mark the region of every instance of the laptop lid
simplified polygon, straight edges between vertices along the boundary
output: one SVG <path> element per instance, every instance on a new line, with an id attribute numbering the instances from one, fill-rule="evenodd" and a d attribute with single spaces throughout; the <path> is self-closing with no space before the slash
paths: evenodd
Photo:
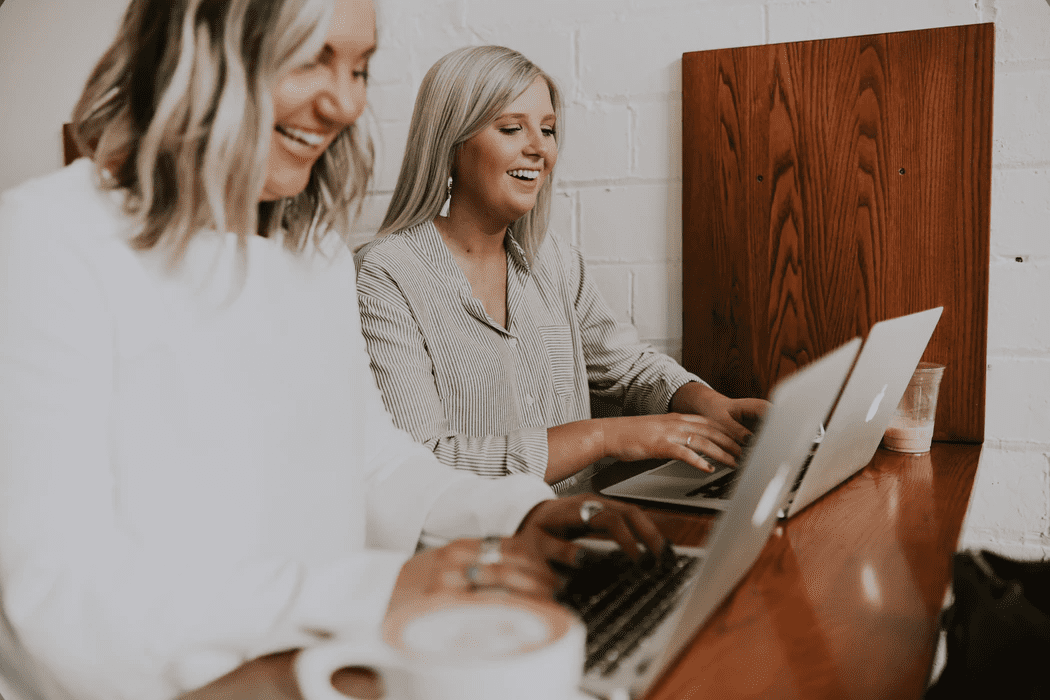
<path id="1" fill-rule="evenodd" d="M 792 516 L 867 465 L 873 457 L 941 316 L 943 307 L 936 308 L 876 323 L 872 327 L 842 392 L 826 425 L 826 431 L 808 466 L 787 510 L 787 517 Z"/>
<path id="2" fill-rule="evenodd" d="M 821 420 L 826 416 L 859 349 L 860 341 L 858 337 L 783 380 L 771 392 L 771 406 L 754 438 L 729 508 L 719 519 L 708 541 L 707 550 L 696 576 L 675 603 L 675 609 L 627 666 L 628 678 L 621 676 L 609 681 L 635 694 L 642 692 L 693 637 L 723 600 L 750 569 L 762 550 L 777 519 L 777 515 L 807 456 Z M 607 693 L 615 689 L 593 679 L 585 679 L 584 688 Z"/>

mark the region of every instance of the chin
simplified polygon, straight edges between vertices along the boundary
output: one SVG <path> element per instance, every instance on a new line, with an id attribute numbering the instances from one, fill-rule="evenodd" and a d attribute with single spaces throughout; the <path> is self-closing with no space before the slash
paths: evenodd
<path id="1" fill-rule="evenodd" d="M 260 198 L 263 201 L 271 201 L 284 198 L 294 197 L 304 191 L 309 181 L 310 170 L 300 173 L 282 173 L 276 176 L 269 176 L 264 185 L 263 192 Z"/>

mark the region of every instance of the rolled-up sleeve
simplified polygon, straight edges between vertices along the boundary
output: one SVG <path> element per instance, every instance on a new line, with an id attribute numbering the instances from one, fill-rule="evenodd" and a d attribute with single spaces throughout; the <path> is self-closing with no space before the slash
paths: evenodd
<path id="1" fill-rule="evenodd" d="M 669 409 L 671 398 L 680 387 L 689 382 L 704 382 L 696 375 L 686 370 L 672 358 L 655 350 L 651 345 L 640 341 L 633 326 L 618 324 L 588 272 L 580 250 L 563 248 L 563 258 L 570 284 L 576 295 L 575 306 L 580 325 L 588 382 L 594 395 L 621 405 L 625 415 L 665 414 Z"/>

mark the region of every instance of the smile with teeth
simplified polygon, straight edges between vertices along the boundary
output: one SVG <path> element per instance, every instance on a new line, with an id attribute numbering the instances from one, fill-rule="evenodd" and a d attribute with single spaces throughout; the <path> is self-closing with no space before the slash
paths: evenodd
<path id="1" fill-rule="evenodd" d="M 516 170 L 507 171 L 509 175 L 515 178 L 529 181 L 537 179 L 540 174 L 539 170 L 516 169 Z"/>
<path id="2" fill-rule="evenodd" d="M 275 127 L 278 132 L 290 139 L 311 147 L 316 147 L 322 145 L 326 139 L 323 136 L 317 133 L 278 124 Z"/>

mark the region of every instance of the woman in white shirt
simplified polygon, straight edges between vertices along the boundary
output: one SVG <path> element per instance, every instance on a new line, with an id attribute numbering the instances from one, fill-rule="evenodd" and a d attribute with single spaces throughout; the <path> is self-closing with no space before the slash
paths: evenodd
<path id="1" fill-rule="evenodd" d="M 358 253 L 358 289 L 363 329 L 377 381 L 395 423 L 433 450 L 444 463 L 491 477 L 532 472 L 553 483 L 606 456 L 623 460 L 673 457 L 710 471 L 702 455 L 733 464 L 766 402 L 758 399 L 729 399 L 619 325 L 602 299 L 579 254 L 546 229 L 561 122 L 559 93 L 553 79 L 519 53 L 497 45 L 458 49 L 439 60 L 426 75 L 419 90 L 399 178 L 379 236 Z M 625 416 L 599 419 L 591 417 L 591 394 L 621 406 Z"/>
<path id="2" fill-rule="evenodd" d="M 541 557 L 573 562 L 578 548 L 562 538 L 579 532 L 581 502 L 551 499 L 551 489 L 531 476 L 506 484 L 451 471 L 390 423 L 371 375 L 359 326 L 352 261 L 339 235 L 371 174 L 371 151 L 354 124 L 364 107 L 368 62 L 376 43 L 371 0 L 242 0 L 132 0 L 117 39 L 95 69 L 73 114 L 79 145 L 93 157 L 4 193 L 0 201 L 0 683 L 5 699 L 162 699 L 208 683 L 254 657 L 306 645 L 345 628 L 375 627 L 388 607 L 438 588 L 492 583 L 544 594 L 554 582 Z M 638 511 L 607 503 L 599 525 L 635 553 L 638 536 L 652 551 L 666 543 Z M 503 561 L 464 576 L 479 544 L 464 540 L 414 556 L 417 543 L 517 533 L 503 545 Z"/>

